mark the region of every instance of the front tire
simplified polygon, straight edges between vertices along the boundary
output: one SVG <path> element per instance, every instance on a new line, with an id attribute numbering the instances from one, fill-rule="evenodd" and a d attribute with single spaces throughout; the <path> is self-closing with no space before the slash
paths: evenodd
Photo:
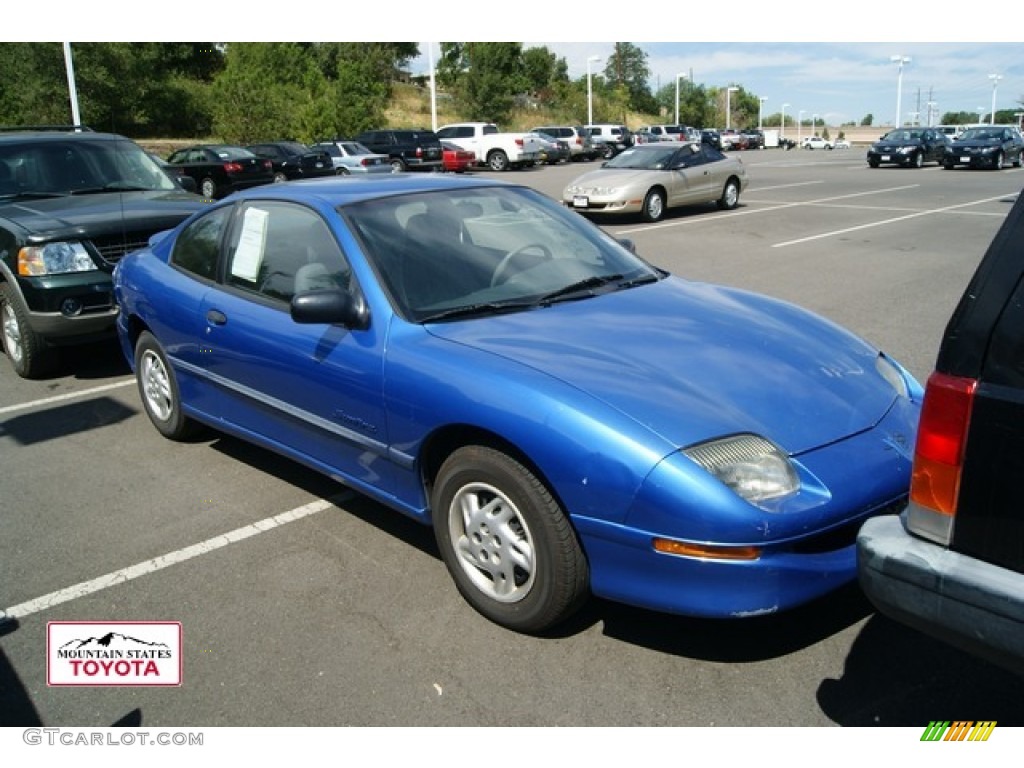
<path id="1" fill-rule="evenodd" d="M 156 338 L 146 330 L 140 335 L 135 348 L 135 370 L 138 388 L 147 416 L 159 432 L 166 438 L 178 441 L 183 440 L 194 434 L 197 428 L 196 423 L 186 417 L 182 411 L 179 390 L 174 372 Z"/>
<path id="2" fill-rule="evenodd" d="M 730 210 L 736 208 L 739 200 L 740 190 L 738 181 L 734 178 L 730 178 L 725 185 L 721 196 L 717 202 L 718 207 L 723 210 Z"/>
<path id="3" fill-rule="evenodd" d="M 665 213 L 665 194 L 659 189 L 651 189 L 647 194 L 643 202 L 642 209 L 642 216 L 645 221 L 654 222 L 661 220 Z"/>
<path id="4" fill-rule="evenodd" d="M 500 172 L 508 170 L 509 166 L 509 160 L 507 154 L 502 150 L 493 150 L 487 157 L 487 163 L 489 168 L 493 171 Z"/>
<path id="5" fill-rule="evenodd" d="M 37 379 L 51 372 L 56 364 L 56 353 L 39 334 L 32 329 L 28 321 L 28 313 L 16 291 L 7 282 L 0 283 L 0 322 L 2 326 L 3 347 L 16 373 L 21 377 L 27 379 Z"/>
<path id="6" fill-rule="evenodd" d="M 525 466 L 503 452 L 484 446 L 466 446 L 455 451 L 442 465 L 432 492 L 433 521 L 436 540 L 446 565 L 461 594 L 474 609 L 496 623 L 518 632 L 539 633 L 561 622 L 577 610 L 588 594 L 588 566 L 569 520 L 543 483 Z"/>
<path id="7" fill-rule="evenodd" d="M 992 166 L 993 170 L 999 171 L 1003 170 L 1004 166 L 1004 154 L 1000 151 L 994 156 Z"/>

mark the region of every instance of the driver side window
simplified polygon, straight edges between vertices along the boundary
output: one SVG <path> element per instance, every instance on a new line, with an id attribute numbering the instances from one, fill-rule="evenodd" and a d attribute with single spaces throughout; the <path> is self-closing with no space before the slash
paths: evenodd
<path id="1" fill-rule="evenodd" d="M 260 201 L 247 204 L 242 208 L 227 269 L 226 281 L 228 285 L 274 300 L 287 303 L 298 293 L 314 290 L 341 288 L 347 291 L 350 281 L 350 268 L 328 226 L 318 214 L 307 208 L 291 203 Z"/>

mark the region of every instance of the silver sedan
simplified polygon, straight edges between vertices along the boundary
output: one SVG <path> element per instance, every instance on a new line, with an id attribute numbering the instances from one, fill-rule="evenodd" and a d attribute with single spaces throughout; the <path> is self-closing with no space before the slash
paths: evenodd
<path id="1" fill-rule="evenodd" d="M 597 169 L 579 176 L 565 187 L 562 198 L 564 204 L 584 213 L 607 214 L 639 214 L 647 221 L 659 221 L 671 207 L 713 202 L 723 209 L 735 208 L 748 182 L 746 168 L 739 158 L 727 156 L 714 148 L 702 143 L 660 142 L 656 144 L 636 145 L 624 151 Z"/>

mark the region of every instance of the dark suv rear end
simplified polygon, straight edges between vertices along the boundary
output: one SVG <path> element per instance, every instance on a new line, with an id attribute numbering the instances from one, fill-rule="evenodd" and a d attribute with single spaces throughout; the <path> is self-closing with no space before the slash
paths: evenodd
<path id="1" fill-rule="evenodd" d="M 172 228 L 205 204 L 199 196 L 185 191 L 138 145 L 122 136 L 69 129 L 0 129 L 0 319 L 4 349 L 17 374 L 28 379 L 47 374 L 56 360 L 55 347 L 114 335 L 117 310 L 112 291 L 111 273 L 122 255 L 145 246 L 152 234 Z"/>
<path id="2" fill-rule="evenodd" d="M 390 158 L 393 169 L 397 171 L 418 170 L 443 170 L 443 151 L 440 140 L 434 132 L 426 129 L 378 129 L 364 132 L 355 137 L 355 141 L 367 147 L 373 152 L 386 155 Z"/>
<path id="3" fill-rule="evenodd" d="M 935 369 L 927 384 L 916 446 L 909 506 L 902 515 L 876 518 L 864 524 L 858 538 L 859 578 L 868 597 L 884 614 L 1024 675 L 1024 514 L 1020 481 L 1024 474 L 1024 258 L 1024 198 L 1020 196 L 985 255 L 945 330 Z"/>

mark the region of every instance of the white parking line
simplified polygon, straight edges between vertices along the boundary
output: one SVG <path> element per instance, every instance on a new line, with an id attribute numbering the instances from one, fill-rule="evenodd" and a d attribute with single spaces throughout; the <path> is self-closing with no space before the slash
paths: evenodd
<path id="1" fill-rule="evenodd" d="M 967 207 L 1005 199 L 1008 195 L 1004 194 L 995 197 L 923 211 L 916 212 L 901 216 L 861 225 L 823 233 L 816 235 L 775 244 L 770 247 L 778 248 L 810 242 L 817 240 L 843 235 L 849 233 L 906 221 L 911 219 L 939 214 Z"/>
<path id="2" fill-rule="evenodd" d="M 904 186 L 839 195 L 815 200 L 775 204 L 768 203 L 765 208 L 736 210 L 713 216 L 692 218 L 684 221 L 673 221 L 660 224 L 650 224 L 640 227 L 616 231 L 615 235 L 622 235 L 652 231 L 652 230 L 719 221 L 723 218 L 728 218 L 772 212 L 784 209 L 873 195 L 902 191 L 919 187 L 919 183 Z M 763 191 L 757 188 L 757 192 Z"/>
<path id="3" fill-rule="evenodd" d="M 337 497 L 334 502 L 321 499 L 201 542 L 107 574 L 10 607 L 0 613 L 15 618 L 23 618 L 55 606 L 135 579 L 216 550 L 245 539 L 332 508 L 354 494 L 350 492 Z"/>
<path id="4" fill-rule="evenodd" d="M 26 410 L 68 400 L 87 396 L 135 384 L 135 378 L 125 380 L 88 389 L 14 405 L 0 407 L 0 415 L 21 410 Z"/>

